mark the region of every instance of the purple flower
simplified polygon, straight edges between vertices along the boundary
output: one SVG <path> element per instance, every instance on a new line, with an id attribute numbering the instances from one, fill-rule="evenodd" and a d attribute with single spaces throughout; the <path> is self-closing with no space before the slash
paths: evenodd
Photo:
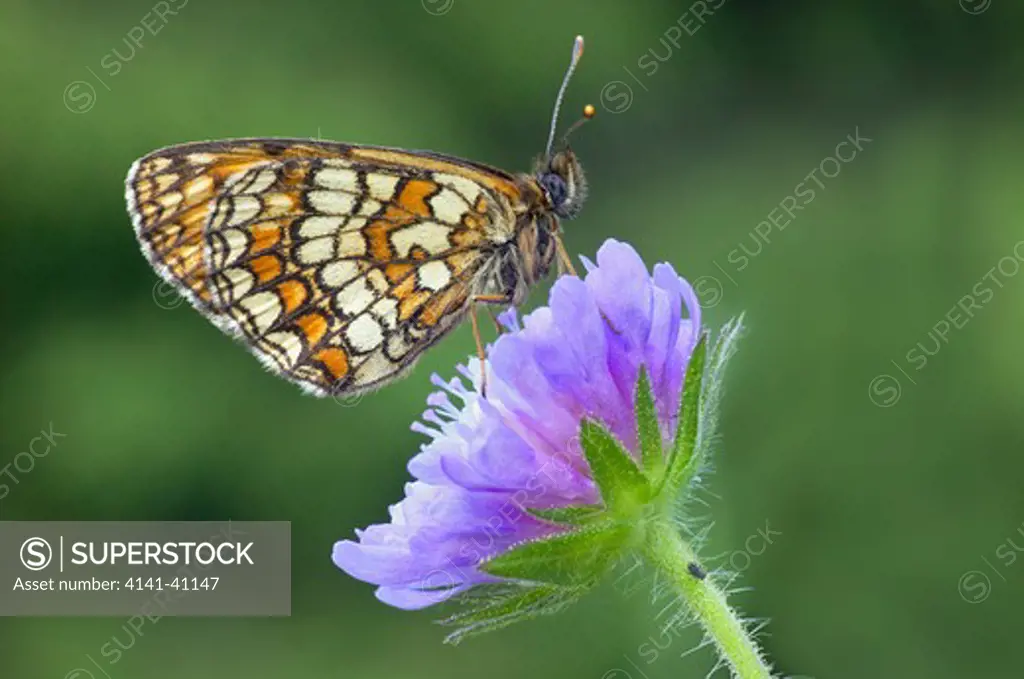
<path id="1" fill-rule="evenodd" d="M 501 316 L 508 331 L 496 340 L 489 352 L 486 398 L 479 393 L 479 365 L 475 358 L 459 368 L 462 377 L 447 382 L 433 377 L 440 390 L 428 398 L 429 409 L 412 428 L 432 438 L 408 464 L 415 481 L 406 485 L 406 498 L 390 508 L 391 522 L 357 531 L 358 541 L 340 540 L 333 549 L 334 564 L 354 577 L 378 585 L 376 595 L 381 601 L 404 610 L 430 606 L 479 584 L 503 581 L 480 570 L 481 562 L 521 544 L 567 531 L 566 526 L 525 511 L 598 504 L 602 501 L 578 442 L 583 418 L 600 421 L 640 462 L 634 401 L 641 365 L 648 373 L 664 441 L 670 441 L 675 431 L 684 372 L 700 331 L 700 308 L 692 288 L 667 264 L 657 264 L 651 275 L 637 253 L 628 245 L 610 239 L 598 251 L 596 265 L 586 260 L 586 278 L 562 276 L 552 288 L 548 305 L 525 316 L 521 328 L 513 309 Z"/>

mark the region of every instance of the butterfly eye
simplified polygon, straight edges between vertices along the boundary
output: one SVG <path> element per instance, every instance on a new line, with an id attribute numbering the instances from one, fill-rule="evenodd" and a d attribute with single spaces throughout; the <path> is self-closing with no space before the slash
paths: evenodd
<path id="1" fill-rule="evenodd" d="M 540 182 L 545 190 L 550 201 L 553 207 L 558 208 L 564 203 L 567 197 L 568 191 L 565 181 L 557 174 L 550 172 L 543 174 L 540 178 Z"/>

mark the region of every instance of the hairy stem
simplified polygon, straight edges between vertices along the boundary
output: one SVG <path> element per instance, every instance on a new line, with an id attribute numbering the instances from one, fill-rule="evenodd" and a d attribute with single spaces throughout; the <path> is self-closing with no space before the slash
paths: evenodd
<path id="1" fill-rule="evenodd" d="M 675 527 L 666 522 L 659 522 L 650 527 L 644 550 L 648 560 L 665 574 L 714 643 L 722 657 L 729 665 L 735 677 L 742 679 L 771 679 L 772 675 L 764 660 L 760 650 L 734 611 L 727 603 L 724 593 L 708 579 L 698 565 L 697 557 L 689 545 L 682 538 Z"/>

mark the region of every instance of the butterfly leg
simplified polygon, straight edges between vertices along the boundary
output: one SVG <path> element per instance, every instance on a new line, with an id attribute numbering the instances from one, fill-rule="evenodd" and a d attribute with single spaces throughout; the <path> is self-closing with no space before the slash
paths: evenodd
<path id="1" fill-rule="evenodd" d="M 569 274 L 575 277 L 579 277 L 572 264 L 571 258 L 569 256 L 562 240 L 560 236 L 556 235 L 554 240 L 556 245 L 557 254 L 561 265 Z"/>
<path id="2" fill-rule="evenodd" d="M 508 302 L 508 296 L 497 294 L 483 294 L 471 296 L 470 301 L 471 306 L 470 315 L 474 337 L 476 344 L 481 367 L 481 385 L 480 394 L 486 398 L 486 356 L 483 344 L 476 312 L 478 304 L 491 304 Z M 494 323 L 497 325 L 496 318 Z"/>
<path id="3" fill-rule="evenodd" d="M 498 335 L 503 335 L 506 331 L 499 321 L 498 318 L 493 309 L 492 310 L 488 305 L 487 310 L 489 315 L 497 331 Z"/>

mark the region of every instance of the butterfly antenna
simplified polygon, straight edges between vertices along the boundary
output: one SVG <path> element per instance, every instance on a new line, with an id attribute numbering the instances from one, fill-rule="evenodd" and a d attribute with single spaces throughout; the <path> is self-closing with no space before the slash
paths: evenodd
<path id="1" fill-rule="evenodd" d="M 562 137 L 563 144 L 567 146 L 570 135 L 585 123 L 594 117 L 596 110 L 593 105 L 587 104 L 583 110 L 583 116 L 571 125 Z"/>
<path id="2" fill-rule="evenodd" d="M 555 136 L 560 106 L 566 89 L 569 82 L 583 53 L 584 41 L 582 36 L 577 36 L 574 42 L 570 64 L 565 74 L 555 102 L 545 154 L 548 157 L 550 157 Z"/>

